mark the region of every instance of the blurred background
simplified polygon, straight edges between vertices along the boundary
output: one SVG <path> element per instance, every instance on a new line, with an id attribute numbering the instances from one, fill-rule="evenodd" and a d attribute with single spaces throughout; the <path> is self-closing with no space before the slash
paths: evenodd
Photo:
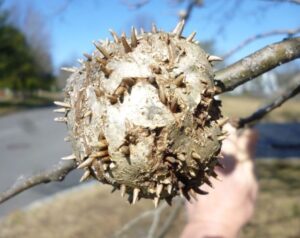
<path id="1" fill-rule="evenodd" d="M 223 57 L 225 62 L 216 64 L 216 69 L 224 67 L 269 44 L 291 37 L 300 35 L 300 1 L 296 0 L 115 0 L 108 1 L 93 0 L 0 0 L 0 172 L 0 192 L 12 185 L 17 180 L 24 176 L 50 167 L 71 152 L 70 145 L 64 142 L 66 131 L 65 125 L 53 123 L 53 100 L 62 100 L 64 87 L 68 73 L 61 71 L 60 67 L 76 67 L 84 52 L 91 53 L 94 49 L 92 40 L 111 38 L 108 29 L 114 29 L 119 35 L 123 32 L 129 33 L 132 25 L 149 31 L 153 22 L 161 29 L 171 31 L 180 19 L 186 19 L 185 36 L 196 30 L 199 43 L 209 53 Z M 119 195 L 109 194 L 110 189 L 94 183 L 77 187 L 81 173 L 75 170 L 62 182 L 37 186 L 0 205 L 0 237 L 86 237 L 94 231 L 101 237 L 109 237 L 126 222 L 152 206 L 146 200 L 131 208 Z M 259 132 L 259 140 L 256 155 L 257 174 L 261 190 L 255 216 L 242 233 L 242 237 L 300 237 L 300 97 L 296 96 L 267 116 L 256 127 Z M 291 82 L 300 80 L 300 63 L 299 59 L 277 68 L 240 87 L 235 91 L 222 96 L 224 114 L 232 118 L 246 117 L 259 107 L 276 98 Z M 172 230 L 166 237 L 177 237 L 185 221 L 183 209 Z M 143 233 L 150 221 L 144 221 L 129 237 L 144 237 Z M 73 187 L 81 191 L 79 196 L 77 190 L 69 190 L 68 195 L 53 197 L 57 192 Z M 23 209 L 32 202 L 36 204 Z M 111 226 L 104 226 L 109 221 Z M 90 222 L 91 216 L 95 222 Z"/>

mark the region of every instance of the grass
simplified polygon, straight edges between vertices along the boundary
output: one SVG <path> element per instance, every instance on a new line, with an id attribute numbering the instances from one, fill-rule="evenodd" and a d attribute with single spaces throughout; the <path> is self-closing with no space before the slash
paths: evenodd
<path id="1" fill-rule="evenodd" d="M 112 194 L 110 193 L 111 187 L 100 185 L 97 183 L 80 189 L 80 191 L 75 190 L 55 198 L 45 203 L 35 205 L 26 211 L 18 211 L 12 214 L 0 223 L 0 237 L 9 238 L 18 237 L 29 238 L 33 238 L 37 237 L 41 238 L 60 237 L 64 238 L 79 237 L 83 238 L 88 237 L 112 237 L 115 231 L 119 229 L 130 220 L 138 216 L 138 214 L 153 208 L 152 202 L 143 200 L 133 206 L 128 205 L 120 196 L 119 192 Z M 243 229 L 240 237 L 245 238 L 261 237 L 284 238 L 300 237 L 300 178 L 299 174 L 300 168 L 300 160 L 256 160 L 257 172 L 260 188 L 255 215 L 248 225 Z M 121 237 L 145 237 L 152 221 L 153 220 L 149 219 L 142 219 Z M 171 230 L 165 238 L 178 237 L 182 230 L 186 222 L 184 209 L 182 209 Z M 165 221 L 165 217 L 173 208 L 169 208 L 162 214 L 161 225 Z"/>
<path id="2" fill-rule="evenodd" d="M 244 229 L 241 237 L 245 238 L 256 237 L 289 238 L 296 237 L 300 237 L 300 175 L 300 160 L 259 160 L 257 163 L 257 175 L 259 179 L 260 188 L 260 192 L 257 205 L 256 213 L 252 220 Z"/>
<path id="3" fill-rule="evenodd" d="M 249 97 L 241 96 L 235 97 L 237 96 L 222 96 L 222 106 L 223 114 L 232 118 L 246 117 L 248 116 L 262 106 L 269 102 L 269 101 L 262 98 Z M 283 104 L 281 107 L 277 108 L 266 116 L 262 121 L 275 122 L 300 122 L 300 99 L 293 98 Z"/>

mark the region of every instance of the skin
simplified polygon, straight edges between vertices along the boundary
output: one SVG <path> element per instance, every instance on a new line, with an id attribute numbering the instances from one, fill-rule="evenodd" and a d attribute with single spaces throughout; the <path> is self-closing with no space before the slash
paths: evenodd
<path id="1" fill-rule="evenodd" d="M 204 186 L 200 187 L 209 192 L 208 196 L 198 196 L 198 201 L 187 205 L 188 222 L 180 238 L 198 238 L 202 237 L 213 238 L 237 237 L 240 230 L 249 220 L 253 215 L 258 188 L 258 184 L 254 175 L 253 166 L 253 155 L 255 146 L 257 139 L 257 133 L 249 129 L 237 132 L 232 126 L 226 124 L 225 128 L 229 132 L 229 136 L 224 142 L 222 148 L 222 152 L 225 157 L 223 163 L 227 168 L 216 171 L 223 182 L 212 180 L 214 188 Z"/>

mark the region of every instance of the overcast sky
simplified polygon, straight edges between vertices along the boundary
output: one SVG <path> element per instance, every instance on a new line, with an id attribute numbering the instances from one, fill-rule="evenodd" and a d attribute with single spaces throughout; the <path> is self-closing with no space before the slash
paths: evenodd
<path id="1" fill-rule="evenodd" d="M 178 20 L 177 14 L 180 9 L 184 9 L 185 5 L 172 5 L 170 0 L 154 0 L 137 10 L 130 9 L 124 2 L 136 2 L 141 0 L 66 0 L 5 0 L 5 6 L 11 6 L 16 2 L 25 10 L 27 6 L 32 5 L 45 18 L 50 37 L 51 47 L 51 52 L 55 69 L 65 62 L 70 61 L 74 58 L 79 58 L 83 52 L 91 52 L 93 49 L 92 41 L 96 39 L 104 39 L 110 36 L 108 29 L 115 29 L 118 33 L 128 30 L 132 24 L 136 24 L 144 18 L 149 22 L 155 21 L 159 28 L 170 31 L 176 24 Z M 231 49 L 243 40 L 255 34 L 270 31 L 276 29 L 292 29 L 300 26 L 300 5 L 288 3 L 284 4 L 274 4 L 273 2 L 264 0 L 205 0 L 207 7 L 195 9 L 184 31 L 184 35 L 187 35 L 194 30 L 197 31 L 197 38 L 200 42 L 207 40 L 214 40 L 217 51 L 221 54 Z M 251 44 L 230 58 L 228 62 L 234 61 L 270 43 L 281 40 L 283 36 L 277 36 L 260 40 Z"/>

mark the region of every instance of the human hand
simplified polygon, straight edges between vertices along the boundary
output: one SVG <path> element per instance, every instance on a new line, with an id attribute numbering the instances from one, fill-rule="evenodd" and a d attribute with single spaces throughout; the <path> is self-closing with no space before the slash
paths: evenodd
<path id="1" fill-rule="evenodd" d="M 253 160 L 252 160 L 257 139 L 257 133 L 253 130 L 247 129 L 238 133 L 235 128 L 228 124 L 224 128 L 229 134 L 228 138 L 223 143 L 221 152 L 224 156 L 223 163 L 226 169 L 217 169 L 216 171 L 222 181 L 212 181 L 214 189 L 204 185 L 200 188 L 210 193 L 205 196 L 201 195 L 197 196 L 198 201 L 187 205 L 188 223 L 183 232 L 181 238 L 196 238 L 205 237 L 209 238 L 236 237 L 241 227 L 247 223 L 253 214 L 255 202 L 257 195 L 258 186 L 253 171 Z"/>

